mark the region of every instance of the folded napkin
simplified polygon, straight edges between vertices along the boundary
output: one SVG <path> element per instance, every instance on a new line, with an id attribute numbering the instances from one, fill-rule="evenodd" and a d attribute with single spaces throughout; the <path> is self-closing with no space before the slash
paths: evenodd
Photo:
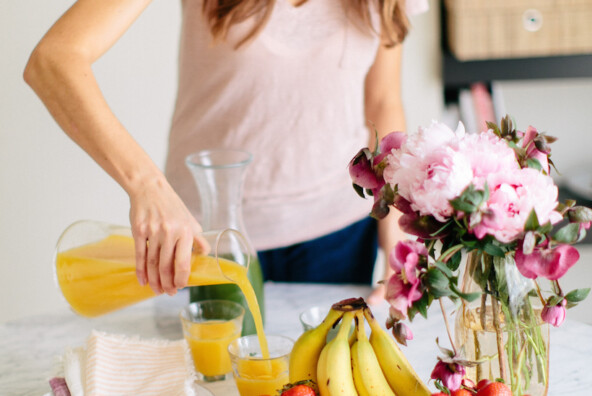
<path id="1" fill-rule="evenodd" d="M 87 341 L 85 347 L 69 348 L 61 360 L 64 379 L 72 396 L 148 395 L 195 396 L 194 387 L 195 375 L 188 347 L 185 341 L 148 340 L 93 331 Z"/>

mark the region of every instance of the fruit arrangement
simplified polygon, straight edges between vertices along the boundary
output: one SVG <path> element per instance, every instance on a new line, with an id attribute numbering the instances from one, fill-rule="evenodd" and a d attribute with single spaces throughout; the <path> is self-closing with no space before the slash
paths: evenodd
<path id="1" fill-rule="evenodd" d="M 447 393 L 441 392 L 432 394 L 432 396 L 512 396 L 512 392 L 508 386 L 502 382 L 496 381 L 490 381 L 486 379 L 482 379 L 478 384 L 473 386 L 472 381 L 470 381 L 471 385 L 463 383 L 463 387 L 457 390 Z"/>
<path id="2" fill-rule="evenodd" d="M 379 324 L 362 298 L 355 298 L 341 301 L 333 305 L 322 323 L 315 328 L 304 332 L 295 343 L 290 356 L 289 371 L 291 384 L 297 384 L 306 381 L 317 385 L 320 396 L 430 396 L 431 392 L 418 376 L 394 340 Z M 332 340 L 327 341 L 327 335 L 331 328 L 339 326 L 337 334 Z M 371 331 L 368 338 L 365 327 L 367 321 Z"/>

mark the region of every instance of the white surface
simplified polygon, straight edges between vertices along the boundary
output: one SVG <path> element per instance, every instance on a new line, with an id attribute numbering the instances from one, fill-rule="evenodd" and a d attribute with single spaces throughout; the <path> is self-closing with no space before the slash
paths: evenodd
<path id="1" fill-rule="evenodd" d="M 163 296 L 97 319 L 85 319 L 77 316 L 65 309 L 53 315 L 40 315 L 0 325 L 0 396 L 38 396 L 49 392 L 48 380 L 52 377 L 55 361 L 64 351 L 66 347 L 82 345 L 92 329 L 115 333 L 173 340 L 183 337 L 177 313 L 187 300 L 186 292 L 172 298 Z M 551 330 L 550 395 L 588 396 L 592 387 L 592 378 L 589 374 L 589 368 L 592 363 L 592 326 L 587 325 L 568 319 L 562 327 Z M 301 332 L 298 314 L 306 308 L 316 305 L 329 305 L 345 298 L 367 296 L 369 288 L 356 286 L 281 284 L 268 283 L 265 288 L 267 317 L 266 332 L 280 334 L 296 339 Z M 419 316 L 411 325 L 415 338 L 404 351 L 422 379 L 427 381 L 439 353 L 435 341 L 438 336 L 442 346 L 447 346 L 447 340 L 441 315 L 435 303 L 427 321 Z M 217 396 L 237 396 L 232 379 L 206 386 Z M 375 315 L 383 324 L 387 313 L 386 304 L 372 309 Z"/>

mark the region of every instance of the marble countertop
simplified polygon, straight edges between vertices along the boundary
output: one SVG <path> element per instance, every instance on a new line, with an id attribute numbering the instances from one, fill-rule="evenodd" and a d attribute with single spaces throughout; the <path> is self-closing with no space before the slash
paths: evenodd
<path id="1" fill-rule="evenodd" d="M 99 318 L 88 319 L 77 316 L 67 309 L 51 315 L 37 316 L 0 325 L 0 396 L 40 396 L 51 392 L 47 381 L 53 376 L 56 361 L 63 353 L 67 347 L 82 346 L 93 329 L 113 333 L 172 340 L 181 339 L 182 333 L 178 317 L 179 310 L 189 300 L 185 291 L 174 297 L 162 296 Z M 592 365 L 592 326 L 568 318 L 561 328 L 551 328 L 550 375 L 549 395 L 587 396 L 591 394 L 592 380 L 589 369 Z M 328 306 L 345 298 L 367 296 L 371 288 L 358 286 L 343 285 L 295 284 L 266 283 L 265 294 L 267 318 L 265 327 L 268 334 L 282 334 L 295 339 L 303 332 L 297 315 L 307 308 L 315 305 Z M 435 363 L 438 351 L 435 340 L 438 336 L 443 347 L 447 338 L 440 312 L 432 311 L 427 320 L 419 316 L 410 324 L 416 338 L 404 350 L 406 355 L 421 377 L 427 380 Z M 231 379 L 209 386 L 215 395 L 238 396 Z M 387 314 L 387 304 L 372 308 L 375 314 L 383 324 Z"/>

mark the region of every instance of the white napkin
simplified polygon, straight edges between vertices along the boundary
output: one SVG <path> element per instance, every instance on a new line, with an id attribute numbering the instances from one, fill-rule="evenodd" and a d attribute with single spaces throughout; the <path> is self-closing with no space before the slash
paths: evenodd
<path id="1" fill-rule="evenodd" d="M 194 387 L 195 375 L 188 347 L 185 340 L 174 341 L 160 340 L 144 340 L 137 337 L 130 337 L 93 331 L 87 341 L 85 347 L 69 348 L 62 358 L 63 374 L 72 396 L 150 395 L 195 396 Z"/>

